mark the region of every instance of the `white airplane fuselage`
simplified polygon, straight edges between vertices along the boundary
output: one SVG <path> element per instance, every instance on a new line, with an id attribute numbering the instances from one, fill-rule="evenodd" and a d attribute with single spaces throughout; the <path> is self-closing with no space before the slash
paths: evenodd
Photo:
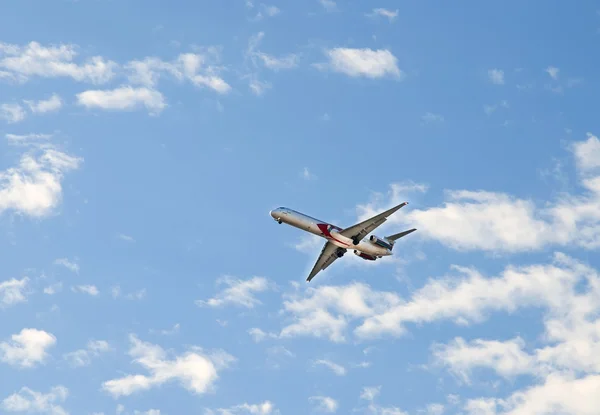
<path id="1" fill-rule="evenodd" d="M 380 257 L 392 255 L 392 251 L 384 247 L 376 245 L 367 238 L 363 239 L 355 246 L 351 238 L 339 234 L 342 228 L 314 218 L 288 208 L 282 207 L 270 211 L 270 216 L 279 223 L 284 223 L 313 234 L 324 238 L 341 249 L 348 250 L 355 250 L 357 255 L 361 253 L 366 254 L 363 258 L 368 259 L 373 259 Z M 373 258 L 367 258 L 369 256 Z"/>

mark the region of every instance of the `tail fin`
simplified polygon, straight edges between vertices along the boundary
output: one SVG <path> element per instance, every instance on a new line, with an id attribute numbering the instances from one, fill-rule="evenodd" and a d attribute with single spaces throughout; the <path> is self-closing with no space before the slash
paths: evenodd
<path id="1" fill-rule="evenodd" d="M 417 230 L 418 229 L 414 228 L 409 230 L 408 230 L 395 234 L 385 237 L 385 239 L 389 241 L 393 244 L 395 243 L 395 241 Z"/>

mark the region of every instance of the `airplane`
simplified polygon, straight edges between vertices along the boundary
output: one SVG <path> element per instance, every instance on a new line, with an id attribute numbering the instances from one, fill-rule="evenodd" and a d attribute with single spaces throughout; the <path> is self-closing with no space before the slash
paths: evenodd
<path id="1" fill-rule="evenodd" d="M 373 261 L 391 255 L 395 242 L 399 239 L 415 231 L 415 228 L 382 238 L 372 235 L 368 238 L 365 237 L 386 221 L 388 217 L 409 203 L 404 202 L 366 220 L 344 229 L 285 207 L 280 207 L 269 212 L 271 217 L 280 224 L 284 223 L 327 239 L 315 264 L 306 281 L 310 282 L 316 274 L 330 266 L 335 260 L 342 257 L 348 249 L 353 249 L 354 254 L 365 260 Z"/>

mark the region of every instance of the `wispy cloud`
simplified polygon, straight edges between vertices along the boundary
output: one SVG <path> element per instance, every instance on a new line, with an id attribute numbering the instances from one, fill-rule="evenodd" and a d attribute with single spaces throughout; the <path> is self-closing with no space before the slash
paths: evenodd
<path id="1" fill-rule="evenodd" d="M 272 17 L 276 16 L 281 13 L 281 10 L 277 7 L 273 5 L 268 5 L 261 3 L 257 6 L 251 1 L 247 1 L 246 4 L 247 8 L 257 10 L 256 14 L 253 19 L 255 21 L 259 21 L 265 18 Z"/>
<path id="2" fill-rule="evenodd" d="M 59 282 L 48 286 L 43 289 L 44 294 L 49 295 L 53 295 L 61 291 L 62 287 L 62 284 L 63 283 Z"/>
<path id="3" fill-rule="evenodd" d="M 556 67 L 550 66 L 546 68 L 545 71 L 552 79 L 557 80 L 559 75 L 560 69 Z"/>
<path id="4" fill-rule="evenodd" d="M 27 289 L 29 282 L 29 277 L 25 277 L 19 280 L 14 278 L 4 281 L 0 282 L 0 308 L 4 308 L 16 305 L 16 304 L 25 302 L 27 297 Z"/>
<path id="5" fill-rule="evenodd" d="M 63 105 L 63 102 L 61 98 L 58 94 L 52 94 L 52 96 L 45 100 L 34 101 L 30 100 L 23 101 L 29 106 L 30 110 L 34 113 L 42 114 L 51 112 L 55 112 L 61 109 Z"/>
<path id="6" fill-rule="evenodd" d="M 442 115 L 429 112 L 428 112 L 420 118 L 424 121 L 423 122 L 430 124 L 428 123 L 442 122 L 444 121 L 444 117 Z"/>
<path id="7" fill-rule="evenodd" d="M 92 285 L 79 285 L 71 287 L 72 291 L 77 292 L 84 293 L 92 296 L 96 296 L 100 293 L 96 286 Z"/>
<path id="8" fill-rule="evenodd" d="M 265 277 L 254 277 L 247 280 L 243 280 L 228 276 L 217 279 L 217 285 L 226 285 L 227 287 L 212 298 L 208 300 L 197 300 L 196 304 L 200 306 L 221 307 L 227 305 L 234 305 L 246 308 L 253 308 L 257 305 L 263 304 L 256 298 L 254 294 L 266 291 L 274 287 Z"/>
<path id="9" fill-rule="evenodd" d="M 245 55 L 245 60 L 247 68 L 247 72 L 242 79 L 248 79 L 250 89 L 257 95 L 262 95 L 268 89 L 272 87 L 271 83 L 259 80 L 260 69 L 265 68 L 275 72 L 283 70 L 289 70 L 297 67 L 300 59 L 300 55 L 293 53 L 286 54 L 278 57 L 271 55 L 259 50 L 259 46 L 265 36 L 265 32 L 260 32 L 250 37 Z"/>
<path id="10" fill-rule="evenodd" d="M 129 81 L 133 84 L 140 84 L 153 92 L 161 78 L 169 76 L 180 82 L 186 81 L 199 88 L 207 88 L 219 94 L 228 94 L 233 88 L 220 76 L 223 69 L 220 64 L 221 57 L 219 48 L 213 47 L 207 47 L 195 53 L 183 53 L 172 61 L 165 61 L 155 57 L 149 57 L 142 60 L 131 61 L 124 66 L 129 73 Z"/>
<path id="11" fill-rule="evenodd" d="M 305 166 L 301 174 L 301 177 L 306 180 L 316 180 L 317 178 L 317 176 L 310 172 L 310 170 L 306 167 Z"/>
<path id="12" fill-rule="evenodd" d="M 129 300 L 140 300 L 144 298 L 145 298 L 146 294 L 146 290 L 147 289 L 143 288 L 134 292 L 131 292 L 123 296 L 122 293 L 121 287 L 118 285 L 114 285 L 116 286 L 111 287 L 111 294 L 114 299 L 118 299 L 116 298 L 122 297 Z"/>
<path id="13" fill-rule="evenodd" d="M 322 7 L 329 12 L 331 12 L 337 10 L 337 5 L 335 1 L 331 0 L 318 0 Z"/>
<path id="14" fill-rule="evenodd" d="M 26 112 L 20 104 L 14 103 L 5 103 L 0 105 L 0 118 L 11 124 L 17 123 L 23 121 L 26 117 Z"/>
<path id="15" fill-rule="evenodd" d="M 152 334 L 158 334 L 167 336 L 177 334 L 180 330 L 180 325 L 181 324 L 177 323 L 170 329 L 157 330 L 151 329 L 150 332 Z"/>
<path id="16" fill-rule="evenodd" d="M 498 85 L 502 85 L 505 83 L 504 72 L 503 70 L 499 69 L 490 69 L 492 70 L 488 70 L 488 76 L 490 81 L 494 84 Z"/>
<path id="17" fill-rule="evenodd" d="M 207 409 L 205 410 L 204 415 L 214 415 L 218 414 L 223 415 L 278 415 L 281 413 L 279 411 L 271 401 L 265 401 L 258 404 L 251 404 L 245 403 L 233 406 L 226 408 L 220 408 L 215 410 Z"/>
<path id="18" fill-rule="evenodd" d="M 68 396 L 68 389 L 61 385 L 50 388 L 49 392 L 45 394 L 40 392 L 35 391 L 27 387 L 23 387 L 19 391 L 12 394 L 3 400 L 0 406 L 4 411 L 11 412 L 19 412 L 43 414 L 54 415 L 68 415 L 68 412 L 58 404 L 65 401 Z"/>
<path id="19" fill-rule="evenodd" d="M 69 362 L 72 367 L 80 367 L 89 365 L 94 357 L 98 357 L 102 354 L 112 350 L 112 349 L 108 342 L 101 340 L 92 340 L 88 342 L 88 343 L 86 348 L 77 350 L 73 352 L 67 353 L 63 355 L 63 358 Z"/>
<path id="20" fill-rule="evenodd" d="M 29 134 L 6 134 L 6 138 L 11 145 L 22 145 L 26 146 L 35 145 L 46 142 L 54 136 L 51 134 L 37 134 L 31 133 Z"/>
<path id="21" fill-rule="evenodd" d="M 54 265 L 59 265 L 64 267 L 75 273 L 79 273 L 80 268 L 78 264 L 77 263 L 66 258 L 59 258 L 54 261 Z"/>
<path id="22" fill-rule="evenodd" d="M 374 8 L 371 13 L 367 14 L 367 16 L 372 18 L 375 17 L 382 17 L 386 18 L 391 22 L 392 22 L 397 18 L 399 11 L 398 9 L 392 10 L 387 9 L 383 8 Z"/>
<path id="23" fill-rule="evenodd" d="M 325 366 L 331 370 L 334 373 L 339 376 L 342 376 L 346 374 L 346 370 L 344 367 L 329 360 L 323 359 L 321 359 L 314 362 L 315 365 L 321 365 Z"/>
<path id="24" fill-rule="evenodd" d="M 121 240 L 128 242 L 135 242 L 135 240 L 132 236 L 124 234 L 118 234 L 117 237 Z"/>
<path id="25" fill-rule="evenodd" d="M 338 402 L 334 399 L 330 397 L 326 396 L 309 396 L 309 402 L 313 403 L 315 411 L 329 413 L 335 413 L 339 406 Z"/>

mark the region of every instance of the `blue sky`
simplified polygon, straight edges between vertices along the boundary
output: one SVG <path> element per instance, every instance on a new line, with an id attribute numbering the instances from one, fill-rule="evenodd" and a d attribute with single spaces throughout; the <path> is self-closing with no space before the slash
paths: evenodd
<path id="1" fill-rule="evenodd" d="M 161 2 L 71 1 L 5 2 L 0 18 L 0 229 L 0 412 L 52 414 L 241 415 L 348 413 L 383 415 L 488 415 L 595 414 L 600 404 L 600 308 L 600 148 L 596 100 L 599 87 L 595 59 L 600 23 L 596 2 L 471 2 L 462 8 L 448 2 L 336 2 L 331 0 L 271 3 L 252 1 Z M 350 254 L 306 284 L 305 280 L 325 241 L 273 222 L 268 210 L 283 205 L 345 228 L 406 199 L 409 203 L 374 234 L 384 235 L 415 227 L 419 230 L 397 244 L 394 256 L 370 263 Z"/>

